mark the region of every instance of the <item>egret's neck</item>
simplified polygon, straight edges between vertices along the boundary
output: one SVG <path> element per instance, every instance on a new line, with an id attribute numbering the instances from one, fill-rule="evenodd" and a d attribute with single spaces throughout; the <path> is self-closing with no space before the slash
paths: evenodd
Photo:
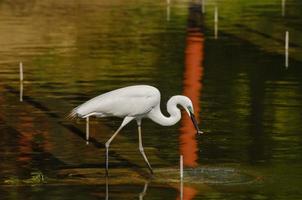
<path id="1" fill-rule="evenodd" d="M 149 118 L 155 122 L 161 125 L 166 126 L 170 126 L 176 124 L 181 118 L 181 112 L 179 108 L 178 109 L 177 104 L 179 104 L 181 96 L 172 96 L 167 103 L 167 110 L 170 115 L 169 117 L 164 116 L 162 113 L 159 105 L 152 110 L 148 115 Z"/>

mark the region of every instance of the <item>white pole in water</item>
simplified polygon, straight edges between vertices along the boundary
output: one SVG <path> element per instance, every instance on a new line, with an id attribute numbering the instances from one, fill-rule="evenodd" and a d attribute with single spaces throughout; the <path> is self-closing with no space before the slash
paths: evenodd
<path id="1" fill-rule="evenodd" d="M 286 31 L 285 38 L 285 67 L 288 68 L 289 64 L 289 59 L 288 61 L 289 55 L 289 33 L 290 32 Z"/>
<path id="2" fill-rule="evenodd" d="M 285 10 L 286 4 L 286 0 L 282 0 L 282 16 L 285 16 Z"/>
<path id="3" fill-rule="evenodd" d="M 90 140 L 89 139 L 89 117 L 86 117 L 86 141 Z"/>
<path id="4" fill-rule="evenodd" d="M 218 8 L 219 7 L 215 6 L 214 15 L 214 30 L 215 34 L 214 32 L 215 38 L 216 40 L 218 37 Z"/>
<path id="5" fill-rule="evenodd" d="M 23 77 L 24 79 L 23 74 L 23 64 L 21 61 L 19 64 L 19 72 L 20 76 L 19 74 L 20 78 L 19 76 L 20 80 L 20 102 L 23 102 Z"/>
<path id="6" fill-rule="evenodd" d="M 23 81 L 21 81 L 20 84 L 20 102 L 23 102 Z"/>
<path id="7" fill-rule="evenodd" d="M 180 188 L 180 200 L 183 200 L 183 181 L 181 179 Z"/>
<path id="8" fill-rule="evenodd" d="M 21 61 L 19 64 L 20 77 L 20 81 L 23 81 L 23 64 Z"/>
<path id="9" fill-rule="evenodd" d="M 183 177 L 183 155 L 180 155 L 180 178 L 182 181 Z"/>
<path id="10" fill-rule="evenodd" d="M 183 198 L 183 155 L 180 155 L 180 199 L 182 200 Z"/>
<path id="11" fill-rule="evenodd" d="M 201 0 L 202 12 L 203 15 L 205 12 L 205 6 L 206 0 Z"/>
<path id="12" fill-rule="evenodd" d="M 170 21 L 170 0 L 167 0 L 167 6 L 166 10 L 167 14 L 167 21 Z"/>

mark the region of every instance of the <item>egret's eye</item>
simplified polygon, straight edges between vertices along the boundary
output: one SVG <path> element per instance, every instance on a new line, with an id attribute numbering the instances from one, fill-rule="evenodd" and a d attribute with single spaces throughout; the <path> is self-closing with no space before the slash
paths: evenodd
<path id="1" fill-rule="evenodd" d="M 190 106 L 188 106 L 187 108 L 192 114 L 193 112 L 193 108 Z"/>

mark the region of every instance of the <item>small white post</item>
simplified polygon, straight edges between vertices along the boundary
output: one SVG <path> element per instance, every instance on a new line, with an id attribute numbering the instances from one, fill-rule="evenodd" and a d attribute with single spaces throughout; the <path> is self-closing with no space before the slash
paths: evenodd
<path id="1" fill-rule="evenodd" d="M 201 0 L 202 12 L 203 15 L 205 12 L 205 6 L 206 0 Z"/>
<path id="2" fill-rule="evenodd" d="M 286 31 L 285 38 L 285 67 L 288 68 L 289 64 L 289 33 L 290 32 Z"/>
<path id="3" fill-rule="evenodd" d="M 180 187 L 180 200 L 183 200 L 183 180 L 181 180 Z"/>
<path id="4" fill-rule="evenodd" d="M 180 200 L 183 200 L 183 155 L 180 155 Z"/>
<path id="5" fill-rule="evenodd" d="M 214 15 L 214 31 L 215 39 L 219 38 L 218 37 L 218 8 L 219 7 L 215 6 Z"/>
<path id="6" fill-rule="evenodd" d="M 285 16 L 285 10 L 286 4 L 286 0 L 282 0 L 282 4 L 281 2 L 282 6 L 282 16 Z"/>
<path id="7" fill-rule="evenodd" d="M 20 80 L 21 81 L 23 81 L 23 64 L 21 61 L 19 64 Z"/>
<path id="8" fill-rule="evenodd" d="M 167 6 L 166 10 L 167 14 L 167 21 L 170 21 L 170 0 L 167 0 Z"/>
<path id="9" fill-rule="evenodd" d="M 86 141 L 89 141 L 89 117 L 86 117 Z"/>
<path id="10" fill-rule="evenodd" d="M 24 79 L 23 74 L 23 64 L 21 61 L 19 64 L 19 71 L 20 85 L 20 102 L 23 102 L 23 77 Z"/>
<path id="11" fill-rule="evenodd" d="M 20 81 L 20 102 L 23 102 L 23 81 Z"/>
<path id="12" fill-rule="evenodd" d="M 183 155 L 180 155 L 180 179 L 183 180 Z"/>

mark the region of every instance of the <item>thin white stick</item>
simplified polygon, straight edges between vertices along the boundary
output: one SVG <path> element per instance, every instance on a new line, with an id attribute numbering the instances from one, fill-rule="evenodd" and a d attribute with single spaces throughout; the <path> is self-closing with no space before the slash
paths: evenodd
<path id="1" fill-rule="evenodd" d="M 19 64 L 19 71 L 20 85 L 20 102 L 23 102 L 23 64 L 21 61 Z"/>
<path id="2" fill-rule="evenodd" d="M 285 67 L 288 68 L 289 64 L 289 33 L 290 32 L 286 31 L 285 38 Z"/>
<path id="3" fill-rule="evenodd" d="M 205 12 L 205 8 L 206 0 L 201 0 L 202 12 L 203 15 Z"/>
<path id="4" fill-rule="evenodd" d="M 20 81 L 20 102 L 23 102 L 23 81 Z"/>
<path id="5" fill-rule="evenodd" d="M 180 200 L 183 200 L 183 155 L 180 155 Z"/>
<path id="6" fill-rule="evenodd" d="M 89 117 L 86 117 L 86 141 L 90 140 L 89 139 Z"/>
<path id="7" fill-rule="evenodd" d="M 20 77 L 20 81 L 23 81 L 23 64 L 21 61 L 19 64 Z"/>
<path id="8" fill-rule="evenodd" d="M 180 187 L 180 200 L 183 200 L 183 181 L 181 178 Z"/>
<path id="9" fill-rule="evenodd" d="M 286 4 L 286 0 L 282 0 L 282 4 L 281 2 L 282 6 L 282 16 L 285 16 L 285 10 Z"/>
<path id="10" fill-rule="evenodd" d="M 167 19 L 165 20 L 170 21 L 170 4 L 167 4 L 166 13 L 167 11 Z"/>
<path id="11" fill-rule="evenodd" d="M 214 12 L 214 30 L 215 34 L 214 32 L 215 38 L 216 40 L 218 37 L 218 8 L 216 5 Z"/>
<path id="12" fill-rule="evenodd" d="M 180 155 L 180 179 L 183 180 L 183 155 Z"/>

